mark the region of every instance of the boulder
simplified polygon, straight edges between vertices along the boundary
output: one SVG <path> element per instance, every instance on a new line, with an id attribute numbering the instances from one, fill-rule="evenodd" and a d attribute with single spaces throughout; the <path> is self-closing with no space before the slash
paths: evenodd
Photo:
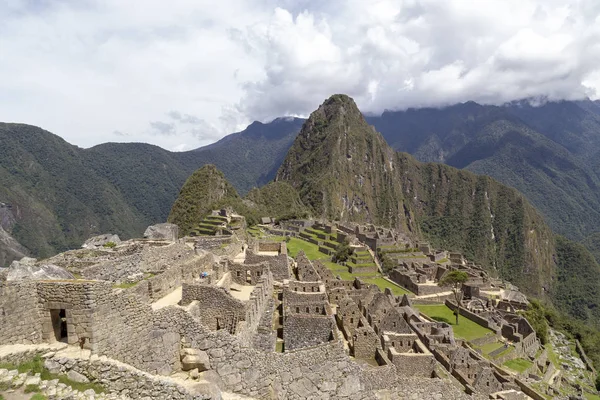
<path id="1" fill-rule="evenodd" d="M 88 239 L 84 243 L 81 247 L 87 249 L 94 249 L 102 247 L 110 242 L 117 244 L 122 243 L 118 235 L 109 233 L 109 234 L 98 235 Z"/>
<path id="2" fill-rule="evenodd" d="M 88 383 L 90 382 L 88 378 L 80 373 L 77 372 L 73 370 L 71 370 L 67 373 L 67 377 L 71 380 L 80 383 Z"/>
<path id="3" fill-rule="evenodd" d="M 6 281 L 38 280 L 52 280 L 75 279 L 74 275 L 65 269 L 56 265 L 50 264 L 44 264 L 36 265 L 36 259 L 25 257 L 18 261 L 13 261 L 8 269 L 6 276 Z"/>
<path id="4" fill-rule="evenodd" d="M 197 349 L 187 348 L 182 350 L 181 355 L 181 362 L 183 371 L 189 371 L 197 368 L 199 372 L 205 371 L 210 369 L 210 364 L 209 357 L 207 353 Z"/>
<path id="5" fill-rule="evenodd" d="M 158 224 L 149 226 L 144 233 L 144 238 L 156 240 L 160 240 L 177 241 L 179 232 L 179 229 L 177 225 L 169 223 Z"/>

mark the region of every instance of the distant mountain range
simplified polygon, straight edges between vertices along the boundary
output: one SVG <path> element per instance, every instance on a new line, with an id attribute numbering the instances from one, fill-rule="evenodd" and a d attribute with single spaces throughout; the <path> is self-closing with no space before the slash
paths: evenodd
<path id="1" fill-rule="evenodd" d="M 0 226 L 3 230 L 0 239 L 0 267 L 7 265 L 27 251 L 37 257 L 46 257 L 71 248 L 77 248 L 91 235 L 107 232 L 119 234 L 123 238 L 140 236 L 147 225 L 166 221 L 172 205 L 186 179 L 200 166 L 211 163 L 217 166 L 242 194 L 271 180 L 304 121 L 292 118 L 282 118 L 267 124 L 255 122 L 242 132 L 230 135 L 212 145 L 186 152 L 170 152 L 156 146 L 140 143 L 108 143 L 85 149 L 71 145 L 56 135 L 31 125 L 0 123 L 0 204 Z"/>
<path id="2" fill-rule="evenodd" d="M 7 203 L 11 217 L 0 219 L 0 226 L 34 255 L 43 257 L 79 245 L 90 235 L 111 231 L 124 237 L 139 236 L 147 224 L 166 220 L 172 205 L 187 177 L 200 166 L 210 163 L 216 165 L 241 195 L 272 180 L 304 122 L 297 118 L 281 118 L 268 123 L 255 122 L 242 132 L 232 134 L 211 145 L 183 153 L 170 152 L 152 145 L 137 143 L 124 144 L 108 143 L 83 150 L 40 128 L 21 124 L 0 124 L 0 203 Z M 564 101 L 533 107 L 525 102 L 516 102 L 501 107 L 481 105 L 471 102 L 440 109 L 411 109 L 404 111 L 386 111 L 379 117 L 367 116 L 365 120 L 379 131 L 392 148 L 412 154 L 419 161 L 444 163 L 480 174 L 486 174 L 522 192 L 542 214 L 554 231 L 598 248 L 600 235 L 592 235 L 600 230 L 600 103 L 591 101 Z M 0 259 L 7 263 L 24 249 L 7 251 L 9 239 L 0 242 Z"/>

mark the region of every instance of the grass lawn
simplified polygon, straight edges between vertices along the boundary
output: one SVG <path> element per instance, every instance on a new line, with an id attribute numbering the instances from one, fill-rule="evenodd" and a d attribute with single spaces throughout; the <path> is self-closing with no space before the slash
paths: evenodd
<path id="1" fill-rule="evenodd" d="M 317 245 L 307 242 L 301 239 L 291 237 L 287 244 L 288 254 L 295 258 L 300 250 L 303 250 L 308 258 L 311 260 L 315 260 L 325 258 L 327 258 L 327 256 L 319 251 Z"/>
<path id="2" fill-rule="evenodd" d="M 414 305 L 418 310 L 436 321 L 445 322 L 451 325 L 457 338 L 461 338 L 469 341 L 489 335 L 494 334 L 491 330 L 480 325 L 462 316 L 459 317 L 459 325 L 455 325 L 455 317 L 451 309 L 442 304 L 440 305 Z"/>
<path id="3" fill-rule="evenodd" d="M 367 278 L 363 280 L 368 283 L 375 284 L 383 291 L 387 288 L 389 288 L 395 296 L 401 296 L 405 294 L 412 295 L 411 292 L 387 280 L 382 277 L 378 277 L 374 278 Z"/>
<path id="4" fill-rule="evenodd" d="M 503 365 L 509 368 L 514 371 L 521 373 L 523 372 L 533 365 L 531 361 L 520 358 L 517 358 L 512 360 L 506 361 Z"/>
<path id="5" fill-rule="evenodd" d="M 485 344 L 481 346 L 477 347 L 477 348 L 481 350 L 484 355 L 488 355 L 490 353 L 503 347 L 504 345 L 503 343 L 499 342 L 493 342 L 491 343 Z"/>

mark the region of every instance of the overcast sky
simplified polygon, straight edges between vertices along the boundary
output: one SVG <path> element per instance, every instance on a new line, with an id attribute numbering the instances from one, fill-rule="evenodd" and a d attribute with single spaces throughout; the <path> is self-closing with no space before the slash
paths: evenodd
<path id="1" fill-rule="evenodd" d="M 240 130 L 253 120 L 267 121 L 285 115 L 306 116 L 334 92 L 352 95 L 364 113 L 423 106 L 440 106 L 469 100 L 497 104 L 512 100 L 540 96 L 556 99 L 598 98 L 600 91 L 600 0 L 565 1 L 541 0 L 370 1 L 366 0 L 168 0 L 0 0 L 0 121 L 36 124 L 83 148 L 110 141 L 138 141 L 156 144 L 171 150 L 186 150 L 208 144 L 229 133 Z"/>

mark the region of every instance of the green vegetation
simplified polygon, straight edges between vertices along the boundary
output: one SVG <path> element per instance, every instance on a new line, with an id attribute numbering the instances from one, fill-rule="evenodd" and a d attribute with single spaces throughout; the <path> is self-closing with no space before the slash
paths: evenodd
<path id="1" fill-rule="evenodd" d="M 29 385 L 27 385 L 24 390 L 25 393 L 35 393 L 40 392 L 40 388 L 39 385 L 31 384 Z"/>
<path id="2" fill-rule="evenodd" d="M 462 324 L 458 325 L 454 322 L 455 316 L 452 310 L 445 305 L 414 305 L 418 310 L 429 317 L 437 321 L 445 322 L 451 325 L 454 331 L 456 337 L 464 339 L 468 341 L 483 337 L 487 335 L 491 335 L 494 333 L 489 329 L 484 327 L 468 319 L 464 318 Z"/>
<path id="3" fill-rule="evenodd" d="M 291 238 L 287 243 L 288 254 L 295 258 L 299 250 L 303 250 L 307 257 L 311 260 L 315 260 L 320 259 L 327 258 L 327 256 L 319 251 L 317 246 L 313 244 L 297 238 Z"/>
<path id="4" fill-rule="evenodd" d="M 306 218 L 309 212 L 302 202 L 297 192 L 287 182 L 272 182 L 258 189 L 254 188 L 247 194 L 246 199 L 254 203 L 263 215 L 260 216 L 267 216 L 276 218 L 277 220 L 298 219 Z"/>
<path id="5" fill-rule="evenodd" d="M 600 323 L 600 271 L 600 267 L 596 261 L 583 245 L 572 242 L 558 235 L 556 241 L 558 268 L 558 277 L 557 282 L 552 291 L 552 296 L 555 306 L 560 310 L 580 320 Z"/>
<path id="6" fill-rule="evenodd" d="M 0 363 L 0 368 L 3 368 L 12 370 L 16 369 L 21 373 L 28 373 L 35 374 L 39 373 L 42 380 L 50 380 L 57 379 L 62 383 L 73 388 L 74 389 L 83 392 L 86 390 L 91 389 L 98 393 L 104 393 L 103 387 L 97 383 L 81 383 L 70 380 L 66 375 L 59 375 L 50 373 L 44 366 L 44 361 L 41 357 L 37 356 L 20 364 Z"/>
<path id="7" fill-rule="evenodd" d="M 506 361 L 503 365 L 518 373 L 522 373 L 524 372 L 534 364 L 531 361 L 520 358 L 516 358 L 516 359 Z"/>
<path id="8" fill-rule="evenodd" d="M 531 324 L 542 344 L 548 343 L 548 324 L 545 315 L 544 309 L 542 305 L 539 301 L 535 299 L 530 299 L 530 305 L 527 311 L 522 312 L 522 314 L 529 322 Z"/>
<path id="9" fill-rule="evenodd" d="M 339 244 L 337 247 L 335 254 L 333 256 L 332 260 L 335 262 L 346 262 L 353 253 L 353 249 L 351 248 L 349 243 L 348 240 L 343 241 L 345 242 Z"/>
<path id="10" fill-rule="evenodd" d="M 30 399 L 31 400 L 47 400 L 47 397 L 39 393 L 35 393 Z"/>
<path id="11" fill-rule="evenodd" d="M 364 281 L 368 283 L 377 285 L 383 292 L 387 288 L 389 288 L 395 296 L 401 296 L 405 294 L 412 295 L 413 293 L 400 286 L 396 285 L 380 276 L 375 278 L 365 278 Z"/>
<path id="12" fill-rule="evenodd" d="M 112 242 L 108 242 L 103 245 L 103 247 L 108 248 L 112 248 L 116 247 L 116 243 L 111 241 Z"/>
<path id="13" fill-rule="evenodd" d="M 231 135 L 219 142 L 203 148 L 186 152 L 170 152 L 153 145 L 138 143 L 106 143 L 87 149 L 79 148 L 40 128 L 24 124 L 0 123 L 0 198 L 15 210 L 22 210 L 16 224 L 7 231 L 36 257 L 44 258 L 69 249 L 77 248 L 91 236 L 107 232 L 118 234 L 123 239 L 141 236 L 147 226 L 167 219 L 170 210 L 185 180 L 199 167 L 206 164 L 215 164 L 241 193 L 247 193 L 251 188 L 263 185 L 272 180 L 283 157 L 303 123 L 302 119 L 278 119 L 268 124 L 254 123 L 242 132 Z M 0 267 L 7 266 L 14 258 L 20 258 L 19 253 L 0 240 Z"/>
<path id="14" fill-rule="evenodd" d="M 187 179 L 180 192 L 179 196 L 175 202 L 168 217 L 168 221 L 179 226 L 180 235 L 185 236 L 189 234 L 220 202 L 235 201 L 240 199 L 235 189 L 228 183 L 223 174 L 212 165 L 206 165 L 196 171 Z"/>
<path id="15" fill-rule="evenodd" d="M 499 341 L 495 341 L 495 342 L 488 343 L 481 346 L 477 347 L 477 349 L 481 350 L 483 355 L 487 356 L 488 355 L 494 351 L 504 347 L 504 343 L 503 343 Z"/>
<path id="16" fill-rule="evenodd" d="M 466 272 L 457 270 L 452 270 L 441 278 L 439 282 L 439 286 L 448 287 L 452 289 L 458 309 L 454 312 L 456 319 L 456 325 L 459 325 L 460 305 L 461 303 L 462 293 L 461 289 L 463 284 L 468 280 L 468 276 Z"/>
<path id="17" fill-rule="evenodd" d="M 287 182 L 297 190 L 303 203 L 310 207 L 314 216 L 332 220 L 342 219 L 355 222 L 372 222 L 377 225 L 392 226 L 404 231 L 420 232 L 437 248 L 460 251 L 469 259 L 488 268 L 496 267 L 501 277 L 505 277 L 531 295 L 541 295 L 544 287 L 551 286 L 554 270 L 552 258 L 554 250 L 552 233 L 532 206 L 515 190 L 504 186 L 490 178 L 438 164 L 421 164 L 405 153 L 393 153 L 382 137 L 368 125 L 352 99 L 343 95 L 334 95 L 328 99 L 312 114 L 290 149 L 277 175 L 277 180 Z M 363 162 L 366 153 L 370 162 Z M 356 184 L 356 177 L 361 177 L 360 184 Z M 417 197 L 420 201 L 416 204 L 412 197 Z M 400 254 L 407 249 L 398 249 Z"/>

